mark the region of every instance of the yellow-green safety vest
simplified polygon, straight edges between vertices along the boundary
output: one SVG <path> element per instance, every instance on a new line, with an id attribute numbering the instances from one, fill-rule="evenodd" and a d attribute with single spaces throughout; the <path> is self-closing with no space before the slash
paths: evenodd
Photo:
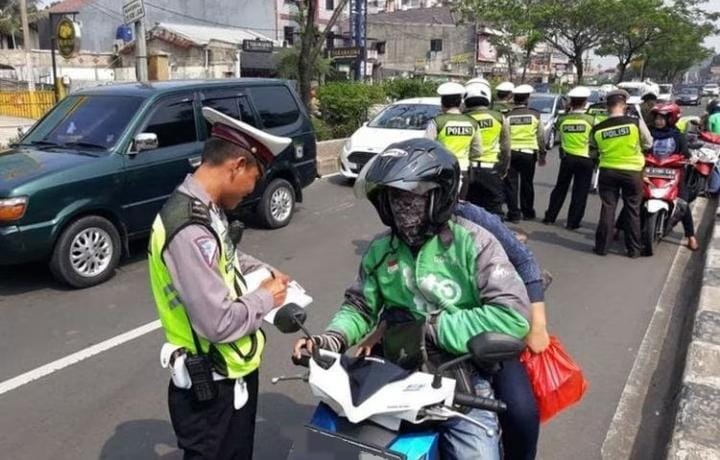
<path id="1" fill-rule="evenodd" d="M 594 118 L 590 115 L 583 113 L 571 113 L 562 116 L 558 122 L 558 129 L 562 151 L 567 154 L 577 156 L 589 158 L 589 145 L 590 135 L 594 122 Z"/>
<path id="2" fill-rule="evenodd" d="M 645 160 L 642 150 L 640 133 L 637 120 L 627 117 L 623 117 L 615 123 L 606 122 L 595 127 L 593 134 L 599 154 L 599 167 L 603 168 L 628 171 L 643 171 Z M 614 117 L 608 120 L 615 120 Z"/>
<path id="3" fill-rule="evenodd" d="M 471 158 L 471 160 L 489 163 L 498 163 L 501 150 L 501 140 L 503 119 L 503 115 L 497 111 L 486 109 L 479 109 L 466 113 L 477 122 L 481 134 L 483 150 L 481 155 L 477 158 Z"/>
<path id="4" fill-rule="evenodd" d="M 514 114 L 510 111 L 506 116 L 510 125 L 511 145 L 511 150 L 527 150 L 538 151 L 539 147 L 537 139 L 537 133 L 541 122 L 537 116 L 527 113 Z"/>
<path id="5" fill-rule="evenodd" d="M 169 271 L 163 259 L 163 253 L 173 236 L 187 225 L 203 225 L 216 237 L 220 251 L 217 270 L 224 281 L 232 298 L 238 298 L 246 292 L 247 288 L 240 272 L 237 254 L 218 234 L 211 223 L 209 210 L 200 201 L 176 190 L 156 218 L 153 225 L 149 246 L 149 272 L 152 291 L 160 319 L 168 342 L 174 345 L 183 347 L 191 353 L 197 354 L 190 322 L 185 308 L 175 288 Z M 213 368 L 218 374 L 234 379 L 248 375 L 259 367 L 265 344 L 265 337 L 263 331 L 259 330 L 230 343 L 212 343 L 198 335 L 203 354 L 208 354 L 213 362 Z M 196 214 L 190 211 L 193 206 L 207 212 L 207 220 L 199 219 Z"/>
<path id="6" fill-rule="evenodd" d="M 467 169 L 469 165 L 469 159 L 472 142 L 478 128 L 476 122 L 470 117 L 464 114 L 457 114 L 448 113 L 439 115 L 434 119 L 437 127 L 437 140 L 457 158 L 461 169 Z"/>

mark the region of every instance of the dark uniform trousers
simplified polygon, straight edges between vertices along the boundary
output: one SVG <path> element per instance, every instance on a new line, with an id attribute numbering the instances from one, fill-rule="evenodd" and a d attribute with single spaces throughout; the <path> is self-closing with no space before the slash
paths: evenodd
<path id="1" fill-rule="evenodd" d="M 191 390 L 179 389 L 170 381 L 168 395 L 171 421 L 178 440 L 178 447 L 184 451 L 184 460 L 252 460 L 258 393 L 258 370 L 244 377 L 249 395 L 246 405 L 239 410 L 234 409 L 234 390 L 235 380 L 218 380 L 218 395 L 214 400 L 206 402 L 197 402 Z"/>
<path id="2" fill-rule="evenodd" d="M 642 172 L 625 171 L 601 168 L 599 178 L 599 194 L 602 204 L 599 223 L 597 229 L 595 251 L 604 255 L 611 243 L 617 204 L 621 195 L 623 202 L 623 222 L 626 248 L 629 255 L 639 255 L 641 250 L 640 236 L 641 230 L 640 210 L 643 196 L 643 187 Z"/>
<path id="3" fill-rule="evenodd" d="M 532 154 L 516 151 L 512 151 L 510 168 L 505 179 L 505 192 L 508 211 L 507 216 L 509 220 L 516 220 L 520 218 L 522 211 L 522 216 L 527 219 L 532 219 L 536 217 L 534 206 L 534 187 L 533 183 L 537 159 L 537 154 Z M 518 204 L 518 191 L 519 193 L 519 207 Z"/>
<path id="4" fill-rule="evenodd" d="M 565 154 L 561 161 L 557 182 L 551 194 L 549 204 L 544 220 L 551 223 L 555 221 L 563 205 L 572 181 L 572 191 L 566 226 L 571 229 L 579 228 L 585 212 L 594 167 L 594 163 L 592 159 L 578 156 Z"/>
<path id="5" fill-rule="evenodd" d="M 503 215 L 503 207 L 505 200 L 504 185 L 499 172 L 492 168 L 482 168 L 478 166 L 473 166 L 472 168 L 470 188 L 467 195 L 467 200 L 474 204 L 479 206 L 492 213 L 501 216 Z"/>

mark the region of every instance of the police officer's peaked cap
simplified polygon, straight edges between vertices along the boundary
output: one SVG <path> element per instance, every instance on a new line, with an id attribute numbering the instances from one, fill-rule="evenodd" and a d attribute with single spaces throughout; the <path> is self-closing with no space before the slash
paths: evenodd
<path id="1" fill-rule="evenodd" d="M 568 97 L 571 98 L 582 99 L 586 99 L 590 97 L 591 93 L 590 89 L 586 87 L 582 86 L 576 86 L 578 87 L 574 87 L 570 92 L 569 90 Z"/>
<path id="2" fill-rule="evenodd" d="M 515 89 L 515 85 L 511 82 L 507 81 L 505 81 L 501 83 L 496 87 L 496 91 L 505 92 L 511 92 Z"/>
<path id="3" fill-rule="evenodd" d="M 212 125 L 211 136 L 229 142 L 238 146 L 254 155 L 258 160 L 266 166 L 270 164 L 274 158 L 287 148 L 292 142 L 292 138 L 275 136 L 255 128 L 248 124 L 224 114 L 214 109 L 207 107 L 202 107 L 202 113 L 206 120 Z"/>
<path id="4" fill-rule="evenodd" d="M 627 102 L 630 96 L 628 92 L 622 89 L 616 89 L 607 93 L 606 98 L 606 100 L 615 99 L 620 98 Z"/>
<path id="5" fill-rule="evenodd" d="M 534 92 L 534 90 L 532 86 L 525 84 L 515 87 L 512 91 L 513 95 L 528 95 Z"/>
<path id="6" fill-rule="evenodd" d="M 447 82 L 440 85 L 437 90 L 437 94 L 441 96 L 448 96 L 459 95 L 461 96 L 465 94 L 465 90 L 464 86 L 458 83 L 454 82 Z"/>

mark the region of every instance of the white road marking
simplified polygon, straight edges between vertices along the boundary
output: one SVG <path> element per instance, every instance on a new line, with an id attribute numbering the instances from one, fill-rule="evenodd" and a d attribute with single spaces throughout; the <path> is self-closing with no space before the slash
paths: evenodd
<path id="1" fill-rule="evenodd" d="M 337 173 L 333 173 L 322 175 L 321 179 L 325 179 L 335 177 L 341 175 L 341 172 L 335 172 Z"/>
<path id="2" fill-rule="evenodd" d="M 77 363 L 108 350 L 152 332 L 160 328 L 161 324 L 159 320 L 156 320 L 111 338 L 49 363 L 0 383 L 0 395 L 18 388 L 26 384 L 44 377 L 62 369 Z"/>

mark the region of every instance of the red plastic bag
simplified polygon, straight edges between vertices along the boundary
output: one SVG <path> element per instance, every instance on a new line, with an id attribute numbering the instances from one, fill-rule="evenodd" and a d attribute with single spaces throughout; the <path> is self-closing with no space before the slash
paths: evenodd
<path id="1" fill-rule="evenodd" d="M 572 359 L 556 337 L 550 337 L 550 344 L 546 350 L 539 354 L 534 354 L 527 348 L 520 357 L 520 361 L 525 365 L 538 405 L 541 422 L 545 422 L 557 414 L 580 400 L 588 387 L 588 383 L 584 377 L 581 369 Z"/>

